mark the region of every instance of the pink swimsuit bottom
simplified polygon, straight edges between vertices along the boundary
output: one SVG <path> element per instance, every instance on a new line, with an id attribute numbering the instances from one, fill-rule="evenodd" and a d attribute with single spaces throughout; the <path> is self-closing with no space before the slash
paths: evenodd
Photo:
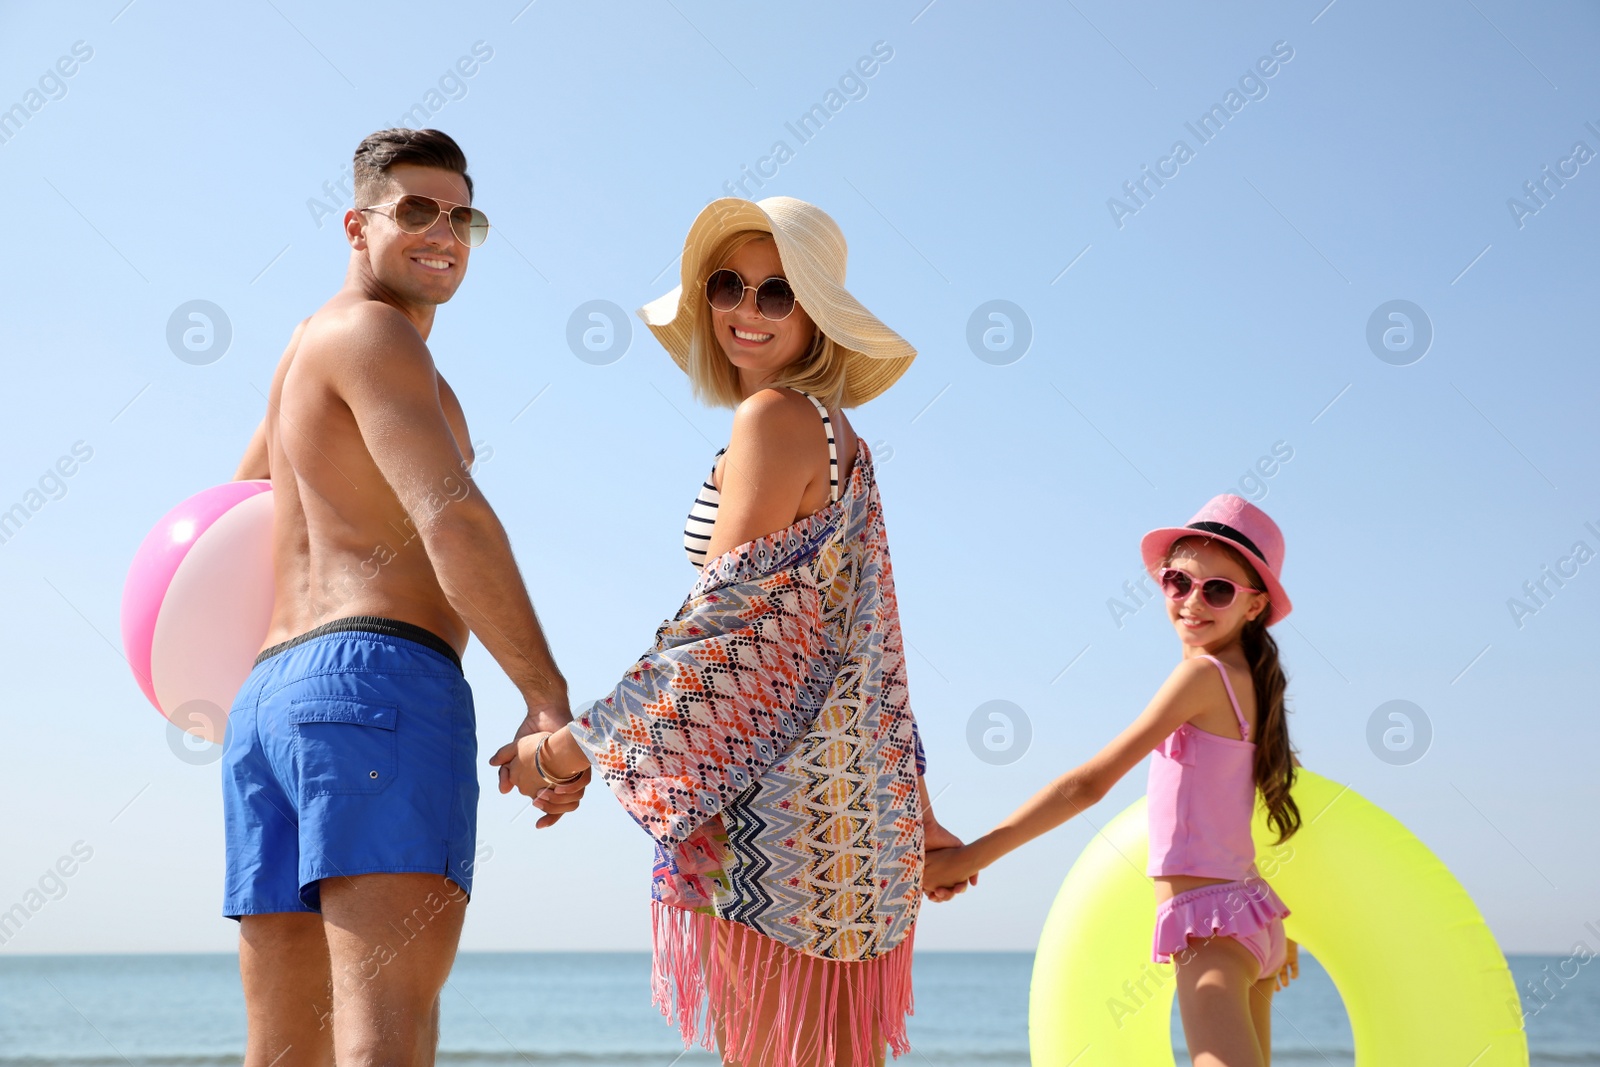
<path id="1" fill-rule="evenodd" d="M 1203 939 L 1214 936 L 1227 936 L 1239 941 L 1255 956 L 1259 965 L 1258 979 L 1274 975 L 1286 960 L 1286 944 L 1282 918 L 1289 914 L 1289 910 L 1266 881 L 1253 874 L 1248 879 L 1205 886 L 1178 894 L 1157 906 L 1151 959 L 1157 962 L 1168 962 L 1173 955 L 1186 953 L 1191 937 Z"/>

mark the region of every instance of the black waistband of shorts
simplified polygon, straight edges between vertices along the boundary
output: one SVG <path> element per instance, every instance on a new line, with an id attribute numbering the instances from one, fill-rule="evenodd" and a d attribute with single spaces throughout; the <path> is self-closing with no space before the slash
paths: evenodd
<path id="1" fill-rule="evenodd" d="M 312 639 L 333 633 L 346 632 L 363 632 L 404 639 L 424 646 L 442 655 L 461 671 L 460 657 L 449 643 L 427 629 L 408 622 L 375 616 L 353 616 L 331 621 L 290 639 L 263 650 L 254 661 L 256 665 L 273 656 Z"/>

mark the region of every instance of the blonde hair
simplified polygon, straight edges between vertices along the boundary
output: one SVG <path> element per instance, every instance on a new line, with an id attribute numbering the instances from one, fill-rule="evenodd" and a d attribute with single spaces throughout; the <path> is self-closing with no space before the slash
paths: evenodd
<path id="1" fill-rule="evenodd" d="M 743 246 L 759 240 L 773 240 L 772 233 L 761 230 L 741 230 L 723 238 L 705 259 L 696 285 L 702 290 L 694 304 L 695 324 L 691 334 L 686 368 L 696 399 L 713 406 L 737 407 L 743 399 L 737 369 L 727 357 L 715 332 L 709 306 L 702 295 L 706 278 Z M 807 351 L 778 374 L 770 384 L 808 392 L 829 407 L 841 407 L 846 387 L 847 364 L 844 350 L 813 321 L 814 335 Z"/>

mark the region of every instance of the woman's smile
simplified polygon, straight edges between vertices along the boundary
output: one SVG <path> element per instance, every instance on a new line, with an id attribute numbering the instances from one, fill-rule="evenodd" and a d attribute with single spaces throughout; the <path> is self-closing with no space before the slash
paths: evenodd
<path id="1" fill-rule="evenodd" d="M 764 387 L 784 368 L 793 364 L 805 355 L 815 335 L 815 326 L 803 307 L 796 303 L 791 313 L 780 319 L 768 319 L 756 308 L 756 292 L 746 289 L 739 305 L 728 310 L 708 309 L 723 353 L 738 370 L 742 389 L 746 396 Z M 762 238 L 742 245 L 716 266 L 733 271 L 744 279 L 784 278 L 783 267 L 774 239 Z"/>
<path id="2" fill-rule="evenodd" d="M 729 325 L 729 330 L 736 344 L 746 347 L 759 347 L 768 343 L 775 337 L 773 333 L 743 330 L 738 327 Z"/>

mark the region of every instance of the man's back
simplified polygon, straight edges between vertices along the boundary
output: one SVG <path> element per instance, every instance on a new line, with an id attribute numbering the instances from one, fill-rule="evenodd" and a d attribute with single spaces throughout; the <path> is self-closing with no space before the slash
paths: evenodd
<path id="1" fill-rule="evenodd" d="M 470 492 L 464 470 L 447 468 L 473 461 L 466 422 L 453 391 L 437 373 L 409 319 L 387 305 L 344 290 L 298 327 L 273 377 L 265 429 L 275 500 L 275 609 L 266 644 L 271 646 L 333 619 L 354 616 L 378 616 L 410 622 L 436 633 L 461 652 L 469 630 L 445 597 L 414 522 L 385 477 L 363 436 L 375 437 L 385 444 L 418 441 L 399 414 L 382 404 L 363 409 L 364 427 L 347 396 L 361 399 L 388 389 L 425 390 L 428 376 L 435 382 L 437 416 L 444 419 L 449 435 L 434 434 L 435 447 L 453 443 L 456 456 L 408 457 L 408 462 L 446 468 L 436 479 L 433 507 L 447 507 Z M 397 334 L 410 344 L 390 344 Z"/>
<path id="2" fill-rule="evenodd" d="M 463 280 L 470 252 L 488 234 L 458 145 L 439 131 L 396 129 L 372 134 L 355 151 L 356 206 L 344 219 L 351 255 L 343 289 L 296 330 L 274 376 L 265 417 L 235 476 L 273 481 L 275 604 L 267 640 L 231 709 L 221 768 L 226 844 L 224 914 L 240 920 L 241 968 L 250 1020 L 246 1067 L 430 1064 L 437 1038 L 438 995 L 453 959 L 476 860 L 477 717 L 460 659 L 471 632 L 522 693 L 528 707 L 517 737 L 570 722 L 565 682 L 553 662 L 499 520 L 470 478 L 471 450 L 461 407 L 438 373 L 426 344 L 437 307 L 451 298 Z M 544 815 L 543 826 L 576 805 L 581 786 Z M 404 953 L 382 956 L 402 923 L 407 931 Z"/>

